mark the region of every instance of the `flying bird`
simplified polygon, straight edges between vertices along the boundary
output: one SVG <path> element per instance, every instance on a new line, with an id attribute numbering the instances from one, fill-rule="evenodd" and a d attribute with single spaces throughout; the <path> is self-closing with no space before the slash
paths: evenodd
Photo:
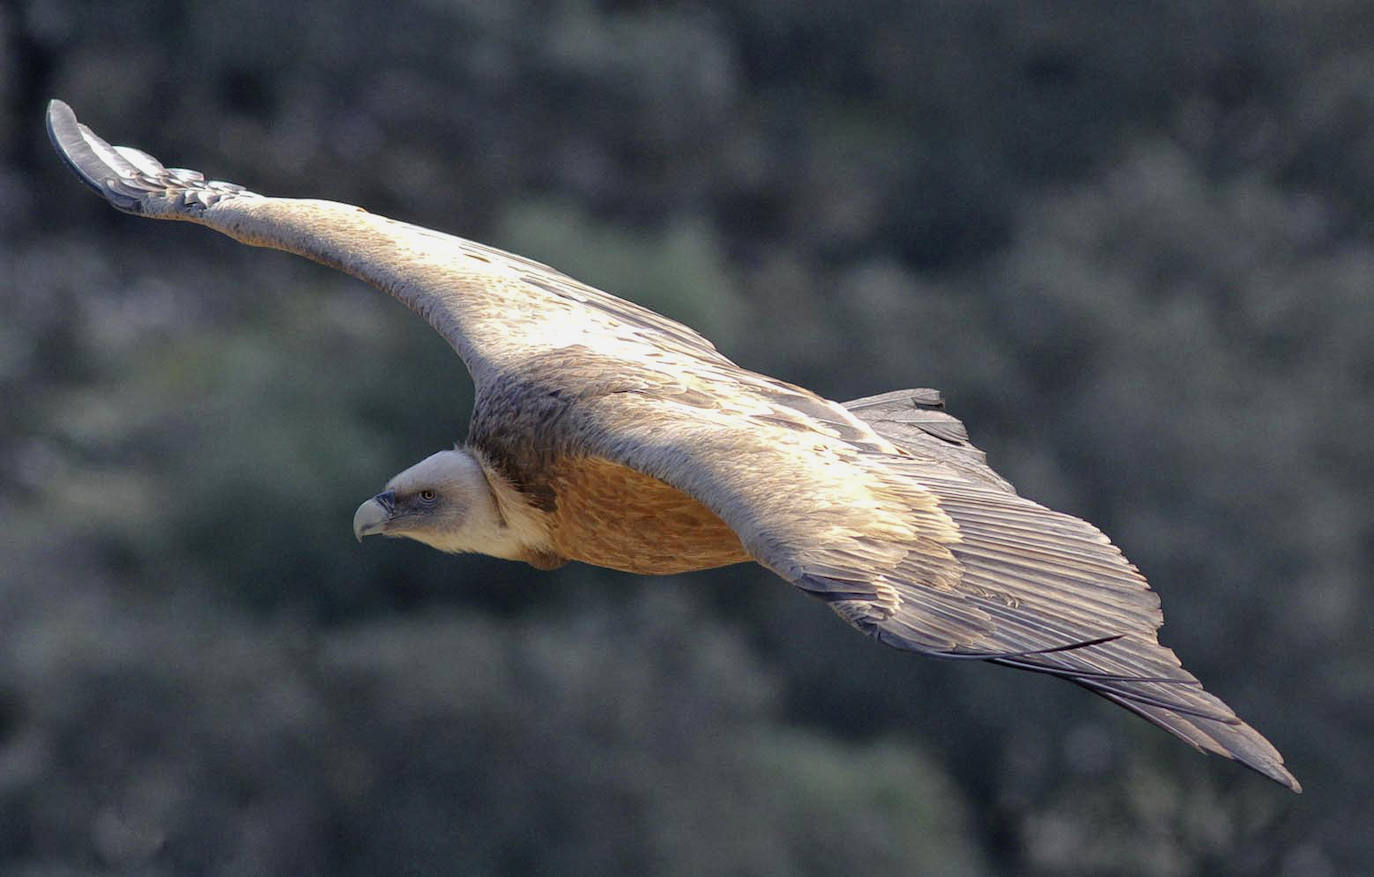
<path id="1" fill-rule="evenodd" d="M 1156 638 L 1162 619 L 1159 599 L 1133 564 L 1093 525 L 1025 499 L 991 469 L 934 389 L 903 390 L 841 404 L 733 363 L 696 331 L 642 307 L 591 287 L 540 263 L 483 245 L 330 201 L 266 197 L 190 170 L 165 167 L 143 151 L 109 145 L 54 99 L 46 118 L 57 151 L 83 181 L 121 211 L 150 218 L 199 223 L 246 244 L 288 251 L 352 275 L 399 299 L 442 335 L 465 363 L 476 388 L 468 439 L 399 473 L 355 511 L 354 534 L 411 538 L 445 552 L 477 552 L 549 569 L 572 560 L 635 573 L 667 574 L 753 561 L 828 604 L 844 621 L 886 645 L 930 656 L 978 660 L 1067 678 L 1206 751 L 1232 758 L 1297 792 L 1302 790 L 1275 747 L 1202 686 Z"/>

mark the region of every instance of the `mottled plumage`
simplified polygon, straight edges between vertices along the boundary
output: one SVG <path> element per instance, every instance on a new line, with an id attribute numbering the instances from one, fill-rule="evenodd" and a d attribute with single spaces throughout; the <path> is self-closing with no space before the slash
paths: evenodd
<path id="1" fill-rule="evenodd" d="M 677 572 L 753 560 L 830 605 L 843 619 L 886 644 L 928 655 L 978 659 L 1061 676 L 1107 697 L 1204 750 L 1233 758 L 1298 791 L 1278 752 L 1187 672 L 1155 636 L 1162 619 L 1158 599 L 1132 564 L 1093 525 L 1026 500 L 990 468 L 933 390 L 907 390 L 841 404 L 735 365 L 693 330 L 536 263 L 489 247 L 326 201 L 268 198 L 184 170 L 168 169 L 137 150 L 109 147 L 55 100 L 47 117 L 54 144 L 83 180 L 121 210 L 148 217 L 198 222 L 248 244 L 285 250 L 345 271 L 395 296 L 439 330 L 466 364 L 477 387 L 468 441 L 402 472 L 355 515 L 355 532 L 408 536 L 449 551 L 480 551 L 550 567 L 571 559 L 644 574 Z"/>

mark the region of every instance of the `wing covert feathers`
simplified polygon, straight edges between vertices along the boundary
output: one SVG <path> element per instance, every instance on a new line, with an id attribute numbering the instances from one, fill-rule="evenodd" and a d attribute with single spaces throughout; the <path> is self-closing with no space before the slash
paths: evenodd
<path id="1" fill-rule="evenodd" d="M 698 502 L 727 525 L 748 555 L 795 585 L 826 601 L 844 620 L 886 644 L 933 656 L 981 660 L 1062 677 L 1119 704 L 1205 751 L 1234 758 L 1296 791 L 1301 789 L 1272 746 L 1201 685 L 1155 637 L 1162 620 L 1158 600 L 1136 568 L 1094 526 L 1023 499 L 992 469 L 934 390 L 905 390 L 837 405 L 804 389 L 738 368 L 693 330 L 525 258 L 334 202 L 264 197 L 193 171 L 166 167 L 142 151 L 109 145 L 79 122 L 66 104 L 53 100 L 48 111 L 48 130 L 58 151 L 80 178 L 120 210 L 145 217 L 198 222 L 244 243 L 290 251 L 357 277 L 400 299 L 446 338 L 471 370 L 478 396 L 468 441 L 540 511 L 567 514 L 556 473 L 599 472 L 599 464 L 559 468 L 562 461 L 593 458 L 655 478 Z M 709 547 L 729 543 L 712 530 L 714 518 L 686 505 Z M 712 560 L 731 563 L 736 556 L 718 551 Z"/>

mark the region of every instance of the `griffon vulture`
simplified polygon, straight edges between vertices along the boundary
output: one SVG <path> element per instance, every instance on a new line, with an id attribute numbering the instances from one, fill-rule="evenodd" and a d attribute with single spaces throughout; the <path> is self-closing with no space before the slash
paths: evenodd
<path id="1" fill-rule="evenodd" d="M 549 568 L 573 560 L 636 573 L 676 573 L 753 560 L 826 603 L 845 621 L 884 644 L 926 655 L 979 660 L 1063 677 L 1117 703 L 1203 750 L 1235 759 L 1297 792 L 1301 788 L 1274 747 L 1182 668 L 1176 655 L 1157 641 L 1161 604 L 1137 568 L 1093 525 L 1026 500 L 990 469 L 933 390 L 898 391 L 841 405 L 791 384 L 741 368 L 688 327 L 519 256 L 335 202 L 265 197 L 189 170 L 167 168 L 140 150 L 111 146 L 78 122 L 69 106 L 53 100 L 46 116 L 53 143 L 79 177 L 121 211 L 151 218 L 197 222 L 243 243 L 288 251 L 348 273 L 396 297 L 431 324 L 455 348 L 475 383 L 475 406 L 466 443 L 435 454 L 397 475 L 354 514 L 354 534 L 408 537 L 447 552 L 478 552 Z"/>

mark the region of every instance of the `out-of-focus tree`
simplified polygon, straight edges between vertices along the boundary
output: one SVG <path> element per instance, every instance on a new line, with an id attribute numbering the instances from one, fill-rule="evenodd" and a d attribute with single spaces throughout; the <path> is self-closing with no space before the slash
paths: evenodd
<path id="1" fill-rule="evenodd" d="M 1373 19 L 1365 3 L 744 2 L 647 6 L 566 2 L 98 4 L 37 0 L 0 5 L 0 748 L 0 869 L 7 873 L 857 873 L 1357 874 L 1374 864 L 1373 810 L 1358 768 L 1374 759 L 1374 655 L 1366 635 L 1374 536 L 1368 439 L 1374 416 L 1374 178 L 1370 174 Z M 102 135 L 271 194 L 329 197 L 518 250 L 694 324 L 742 363 L 843 399 L 904 386 L 939 385 L 995 464 L 1029 496 L 1098 522 L 1164 595 L 1166 643 L 1283 750 L 1309 791 L 1295 799 L 1060 683 L 991 668 L 925 662 L 874 646 L 760 570 L 742 566 L 663 583 L 575 567 L 551 574 L 392 543 L 352 545 L 346 515 L 392 472 L 462 436 L 470 387 L 445 344 L 396 304 L 313 265 L 110 212 L 59 167 L 40 129 L 44 101 L 62 96 Z"/>

